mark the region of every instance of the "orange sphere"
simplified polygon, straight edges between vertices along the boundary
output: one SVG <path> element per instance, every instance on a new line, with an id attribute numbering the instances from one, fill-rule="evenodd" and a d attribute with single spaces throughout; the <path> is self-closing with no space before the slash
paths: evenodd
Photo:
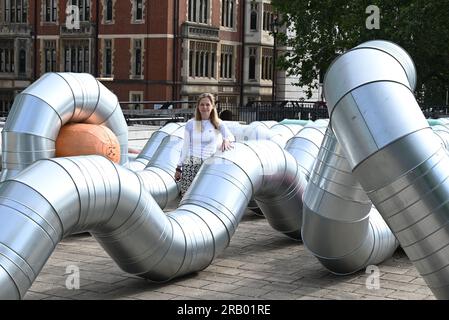
<path id="1" fill-rule="evenodd" d="M 56 141 L 56 157 L 63 157 L 85 155 L 101 155 L 109 159 L 114 162 L 119 163 L 120 159 L 120 146 L 117 138 L 113 132 L 109 128 L 100 125 L 77 123 L 73 123 L 62 126 Z"/>

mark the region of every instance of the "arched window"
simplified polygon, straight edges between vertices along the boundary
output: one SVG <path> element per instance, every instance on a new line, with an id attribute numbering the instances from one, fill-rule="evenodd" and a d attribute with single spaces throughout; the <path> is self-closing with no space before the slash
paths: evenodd
<path id="1" fill-rule="evenodd" d="M 257 4 L 251 4 L 250 22 L 250 30 L 255 31 L 257 31 L 257 27 L 258 13 L 258 8 Z"/>

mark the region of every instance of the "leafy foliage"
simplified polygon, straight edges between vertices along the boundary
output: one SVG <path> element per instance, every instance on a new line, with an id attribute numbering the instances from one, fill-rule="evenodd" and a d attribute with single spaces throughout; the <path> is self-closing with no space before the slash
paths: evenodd
<path id="1" fill-rule="evenodd" d="M 445 102 L 447 90 L 449 86 L 449 0 L 299 0 L 271 0 L 280 17 L 280 21 L 295 33 L 295 37 L 288 37 L 286 33 L 279 33 L 277 40 L 293 49 L 280 57 L 277 65 L 300 77 L 298 85 L 303 86 L 308 86 L 310 96 L 312 88 L 316 88 L 320 72 L 324 72 L 337 55 L 367 40 L 380 39 L 393 41 L 401 46 L 411 55 L 417 68 L 418 80 L 416 96 L 422 102 L 428 104 L 441 104 Z M 377 5 L 380 9 L 380 28 L 369 30 L 366 26 L 366 21 L 370 14 L 365 11 L 369 5 Z"/>

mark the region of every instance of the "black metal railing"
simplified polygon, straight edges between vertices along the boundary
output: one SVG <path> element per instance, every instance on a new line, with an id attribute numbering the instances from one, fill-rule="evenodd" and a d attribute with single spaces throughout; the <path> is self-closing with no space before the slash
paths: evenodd
<path id="1" fill-rule="evenodd" d="M 421 109 L 423 113 L 426 118 L 436 118 L 449 117 L 449 106 L 445 105 L 440 105 L 442 106 L 421 106 Z"/>
<path id="2" fill-rule="evenodd" d="M 315 120 L 329 117 L 325 102 L 321 101 L 287 100 L 281 101 L 252 101 L 243 106 L 217 101 L 217 107 L 220 117 L 224 120 L 238 121 L 246 123 L 250 123 L 254 121 L 265 121 L 269 120 L 280 121 L 287 119 Z M 193 117 L 196 105 L 196 101 L 122 101 L 120 103 L 126 120 L 128 125 L 139 124 L 149 124 L 161 126 L 169 122 L 184 122 Z M 426 118 L 438 118 L 449 117 L 449 105 L 431 106 L 421 106 L 421 110 Z M 9 108 L 3 108 L 0 112 L 0 118 L 6 119 L 9 113 Z"/>
<path id="3" fill-rule="evenodd" d="M 228 120 L 240 121 L 248 123 L 255 121 L 266 121 L 268 120 L 281 121 L 285 119 L 291 119 L 314 120 L 324 118 L 328 118 L 328 114 L 326 106 L 324 102 L 316 101 L 296 101 L 291 100 L 287 101 L 252 101 L 241 107 L 219 104 L 218 109 L 221 118 L 226 118 Z M 222 117 L 224 113 L 226 116 Z"/>
<path id="4" fill-rule="evenodd" d="M 171 122 L 185 122 L 191 118 L 192 118 L 194 113 L 196 102 L 188 101 L 141 101 L 137 102 L 133 101 L 120 102 L 124 115 L 128 125 L 139 124 L 162 125 Z"/>
<path id="5" fill-rule="evenodd" d="M 249 102 L 244 106 L 238 106 L 234 104 L 222 103 L 217 100 L 217 109 L 220 117 L 224 120 L 238 121 L 246 123 L 250 123 L 254 121 L 269 121 L 267 120 L 281 121 L 285 119 L 291 119 L 314 120 L 329 117 L 325 103 L 320 101 L 313 101 L 289 100 L 287 101 L 253 101 Z M 186 121 L 193 117 L 196 104 L 196 101 L 173 101 L 157 102 L 151 101 L 133 102 L 128 101 L 124 102 L 120 102 L 126 120 L 129 125 L 136 124 L 154 124 L 161 125 L 175 121 Z"/>

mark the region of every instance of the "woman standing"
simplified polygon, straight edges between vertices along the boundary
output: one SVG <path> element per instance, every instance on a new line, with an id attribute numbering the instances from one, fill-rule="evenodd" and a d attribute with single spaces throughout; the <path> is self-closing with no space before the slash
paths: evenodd
<path id="1" fill-rule="evenodd" d="M 232 148 L 230 141 L 232 135 L 226 126 L 218 117 L 218 113 L 215 104 L 215 99 L 213 95 L 209 93 L 204 93 L 199 96 L 195 111 L 195 117 L 186 123 L 184 135 L 184 144 L 175 174 L 175 181 L 181 180 L 181 195 L 183 196 L 189 187 L 203 162 L 217 151 L 218 144 L 220 143 L 220 150 L 225 151 Z M 223 140 L 217 140 L 220 132 Z"/>

